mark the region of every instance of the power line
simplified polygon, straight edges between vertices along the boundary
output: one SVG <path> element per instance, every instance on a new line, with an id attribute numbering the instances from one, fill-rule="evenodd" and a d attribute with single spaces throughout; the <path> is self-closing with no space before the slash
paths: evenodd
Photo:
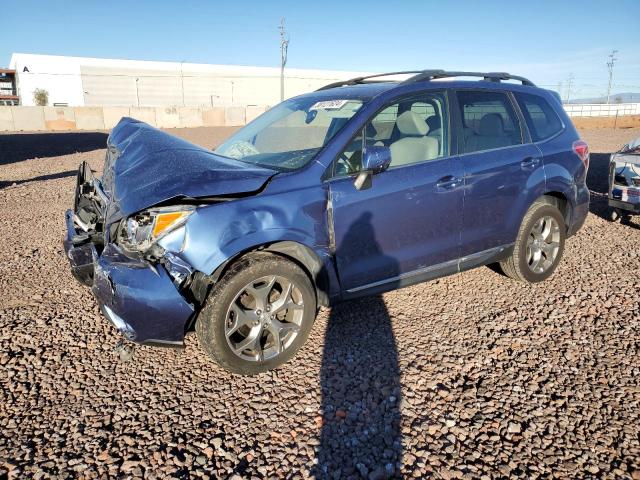
<path id="1" fill-rule="evenodd" d="M 565 103 L 569 103 L 571 91 L 572 82 L 574 81 L 574 76 L 571 72 L 567 80 L 567 90 Z"/>

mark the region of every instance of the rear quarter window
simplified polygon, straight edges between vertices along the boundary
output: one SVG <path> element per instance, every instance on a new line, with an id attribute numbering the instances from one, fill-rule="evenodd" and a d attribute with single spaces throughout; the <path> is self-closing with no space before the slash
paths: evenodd
<path id="1" fill-rule="evenodd" d="M 544 98 L 540 96 L 517 92 L 515 96 L 518 103 L 527 123 L 533 141 L 539 141 L 547 139 L 555 135 L 563 129 L 563 125 L 561 121 L 553 108 Z"/>

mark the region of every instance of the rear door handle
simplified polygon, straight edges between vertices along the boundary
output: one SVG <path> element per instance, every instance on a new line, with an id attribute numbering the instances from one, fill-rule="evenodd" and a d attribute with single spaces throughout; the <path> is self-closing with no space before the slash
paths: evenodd
<path id="1" fill-rule="evenodd" d="M 448 175 L 441 178 L 436 182 L 436 187 L 438 191 L 448 191 L 456 188 L 461 185 L 462 181 L 461 179 L 452 175 Z"/>
<path id="2" fill-rule="evenodd" d="M 521 168 L 527 170 L 531 170 L 536 168 L 540 163 L 540 158 L 536 157 L 528 157 L 521 161 Z"/>

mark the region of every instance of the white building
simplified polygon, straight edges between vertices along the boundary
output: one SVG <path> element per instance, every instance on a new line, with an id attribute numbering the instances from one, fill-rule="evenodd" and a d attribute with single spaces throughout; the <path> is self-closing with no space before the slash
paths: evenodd
<path id="1" fill-rule="evenodd" d="M 49 105 L 70 106 L 202 106 L 255 105 L 265 106 L 276 105 L 280 100 L 280 68 L 205 64 L 124 60 L 14 53 L 11 58 L 10 67 L 16 70 L 18 94 L 22 105 L 34 105 L 33 91 L 43 89 L 49 93 Z M 366 74 L 362 72 L 292 69 L 286 68 L 285 73 L 285 98 L 314 90 L 328 83 Z"/>

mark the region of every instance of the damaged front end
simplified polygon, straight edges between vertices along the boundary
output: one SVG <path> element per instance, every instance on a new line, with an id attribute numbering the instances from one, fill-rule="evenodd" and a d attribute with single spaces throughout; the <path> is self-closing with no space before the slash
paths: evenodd
<path id="1" fill-rule="evenodd" d="M 63 243 L 74 276 L 85 285 L 90 286 L 105 316 L 130 340 L 140 343 L 167 345 L 182 345 L 185 332 L 190 326 L 210 284 L 208 277 L 191 266 L 188 257 L 186 222 L 199 207 L 257 194 L 277 172 L 266 168 L 256 167 L 219 155 L 130 118 L 122 118 L 109 137 L 102 177 L 96 179 L 86 161 L 79 167 L 73 209 L 66 212 L 66 237 Z"/>
<path id="2" fill-rule="evenodd" d="M 74 208 L 66 211 L 65 218 L 67 233 L 63 243 L 65 251 L 71 263 L 71 272 L 78 281 L 87 286 L 93 286 L 94 265 L 98 256 L 104 245 L 103 241 L 104 219 L 103 211 L 106 205 L 106 199 L 100 190 L 96 188 L 93 175 L 87 163 L 83 161 L 78 170 L 74 204 Z"/>
<path id="3" fill-rule="evenodd" d="M 195 310 L 194 305 L 186 299 L 180 288 L 186 284 L 192 273 L 191 268 L 177 256 L 165 250 L 158 242 L 165 240 L 164 245 L 176 246 L 182 221 L 186 214 L 177 214 L 175 208 L 156 211 L 152 222 L 150 213 L 134 216 L 105 227 L 104 217 L 109 203 L 99 181 L 94 178 L 88 165 L 84 163 L 79 167 L 74 208 L 66 212 L 67 235 L 63 243 L 74 277 L 91 288 L 103 313 L 127 339 L 138 343 L 168 346 L 182 346 L 186 327 Z"/>

